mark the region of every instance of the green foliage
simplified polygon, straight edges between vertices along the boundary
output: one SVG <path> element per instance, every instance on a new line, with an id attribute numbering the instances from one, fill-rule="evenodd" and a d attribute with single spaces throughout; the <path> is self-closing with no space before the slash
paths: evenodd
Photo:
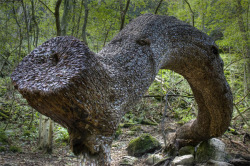
<path id="1" fill-rule="evenodd" d="M 31 135 L 31 131 L 27 130 L 23 132 L 23 136 L 26 137 L 30 137 Z"/>
<path id="2" fill-rule="evenodd" d="M 10 151 L 14 153 L 18 153 L 22 151 L 23 150 L 19 147 L 11 145 L 9 149 Z"/>
<path id="3" fill-rule="evenodd" d="M 141 130 L 141 127 L 136 125 L 134 126 L 133 126 L 129 129 L 132 131 L 137 131 L 137 132 Z"/>
<path id="4" fill-rule="evenodd" d="M 2 152 L 6 151 L 6 148 L 4 146 L 0 146 L 0 152 Z"/>
<path id="5" fill-rule="evenodd" d="M 124 128 L 128 128 L 133 126 L 137 123 L 123 123 L 120 125 Z"/>
<path id="6" fill-rule="evenodd" d="M 121 127 L 119 126 L 115 133 L 115 139 L 118 139 L 119 137 L 122 133 Z"/>
<path id="7" fill-rule="evenodd" d="M 141 122 L 141 124 L 146 125 L 154 125 L 154 126 L 159 124 L 157 123 L 155 123 L 151 121 L 148 119 L 143 119 Z"/>
<path id="8" fill-rule="evenodd" d="M 69 135 L 67 129 L 64 128 L 59 126 L 56 131 L 55 134 L 56 134 L 55 137 L 55 141 L 58 143 L 67 143 L 68 145 L 69 141 Z"/>
<path id="9" fill-rule="evenodd" d="M 0 145 L 4 145 L 9 144 L 8 138 L 6 134 L 3 130 L 0 130 Z"/>
<path id="10" fill-rule="evenodd" d="M 0 110 L 0 120 L 5 120 L 9 119 L 9 112 L 5 110 Z"/>

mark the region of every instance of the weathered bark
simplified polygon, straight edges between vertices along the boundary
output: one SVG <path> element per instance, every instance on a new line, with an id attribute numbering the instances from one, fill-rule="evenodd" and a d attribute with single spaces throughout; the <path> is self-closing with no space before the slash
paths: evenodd
<path id="1" fill-rule="evenodd" d="M 84 154 L 92 164 L 101 165 L 109 165 L 110 160 L 110 146 L 115 132 L 121 118 L 145 93 L 157 74 L 160 68 L 170 69 L 184 76 L 190 84 L 199 107 L 199 111 L 197 119 L 181 127 L 176 133 L 174 142 L 182 145 L 188 142 L 192 144 L 204 140 L 222 135 L 226 130 L 230 123 L 232 111 L 232 94 L 223 73 L 223 62 L 218 53 L 217 47 L 212 39 L 205 34 L 193 27 L 172 17 L 145 14 L 134 20 L 127 26 L 105 47 L 97 54 L 92 52 L 80 41 L 72 37 L 57 37 L 50 40 L 38 47 L 25 57 L 12 74 L 12 80 L 14 85 L 27 100 L 32 107 L 68 128 L 71 141 L 71 148 L 75 154 Z"/>
<path id="2" fill-rule="evenodd" d="M 41 114 L 40 114 L 39 131 L 39 136 L 38 145 L 39 149 L 42 149 L 44 153 L 52 153 L 53 147 L 52 149 L 53 137 L 53 129 L 54 123 L 50 118 L 45 116 Z"/>

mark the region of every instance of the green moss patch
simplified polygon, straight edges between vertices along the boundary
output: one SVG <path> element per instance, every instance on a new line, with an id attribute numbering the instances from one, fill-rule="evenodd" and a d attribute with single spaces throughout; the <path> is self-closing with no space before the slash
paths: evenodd
<path id="1" fill-rule="evenodd" d="M 118 139 L 119 137 L 122 133 L 121 127 L 119 126 L 115 133 L 115 139 Z"/>
<path id="2" fill-rule="evenodd" d="M 0 152 L 6 151 L 6 148 L 4 146 L 0 146 Z"/>
<path id="3" fill-rule="evenodd" d="M 8 139 L 5 132 L 0 130 L 0 144 L 7 145 L 5 144 L 9 144 Z"/>
<path id="4" fill-rule="evenodd" d="M 147 119 L 143 119 L 141 122 L 141 124 L 146 125 L 150 125 L 157 126 L 158 124 L 151 121 Z"/>
<path id="5" fill-rule="evenodd" d="M 14 146 L 10 146 L 9 150 L 14 153 L 21 152 L 22 151 L 20 147 Z"/>
<path id="6" fill-rule="evenodd" d="M 141 136 L 134 139 L 130 141 L 130 142 L 127 149 L 129 155 L 139 157 L 146 153 L 150 153 L 153 152 L 158 149 L 162 147 L 161 146 L 158 140 L 157 140 L 149 134 L 142 134 Z"/>
<path id="7" fill-rule="evenodd" d="M 139 126 L 133 126 L 129 129 L 132 131 L 141 131 L 141 127 Z"/>

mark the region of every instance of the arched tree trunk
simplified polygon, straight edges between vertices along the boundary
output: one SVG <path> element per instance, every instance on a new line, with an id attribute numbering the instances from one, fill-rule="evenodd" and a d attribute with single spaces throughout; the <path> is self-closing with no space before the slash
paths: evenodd
<path id="1" fill-rule="evenodd" d="M 223 72 L 223 62 L 218 53 L 218 48 L 210 37 L 193 27 L 172 17 L 145 14 L 135 19 L 128 25 L 108 44 L 97 54 L 90 51 L 86 45 L 74 37 L 59 37 L 53 38 L 35 49 L 27 56 L 22 61 L 12 74 L 12 80 L 14 85 L 27 100 L 31 106 L 43 114 L 50 117 L 68 129 L 70 136 L 72 150 L 76 154 L 83 154 L 86 159 L 86 164 L 101 165 L 110 165 L 110 149 L 114 134 L 123 115 L 134 105 L 139 101 L 152 83 L 160 68 L 172 70 L 184 76 L 190 84 L 199 108 L 198 118 L 192 121 L 178 129 L 173 140 L 174 145 L 198 144 L 201 141 L 222 135 L 226 131 L 231 119 L 232 109 L 232 95 Z"/>

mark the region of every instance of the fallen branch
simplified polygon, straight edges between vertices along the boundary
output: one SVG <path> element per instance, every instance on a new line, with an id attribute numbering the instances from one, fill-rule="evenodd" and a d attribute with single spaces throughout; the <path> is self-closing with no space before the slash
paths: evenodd
<path id="1" fill-rule="evenodd" d="M 143 96 L 143 98 L 154 97 L 161 97 L 162 98 L 166 96 L 167 95 L 147 95 Z M 169 95 L 167 96 L 172 96 L 183 97 L 190 98 L 194 98 L 194 96 L 178 95 L 172 94 L 174 95 Z"/>
<path id="2" fill-rule="evenodd" d="M 240 146 L 244 148 L 248 153 L 250 153 L 246 146 L 239 142 L 233 140 L 228 136 L 225 134 L 224 135 L 227 139 L 228 137 L 228 139 L 232 145 L 234 147 L 238 147 L 236 146 L 235 145 L 235 144 Z"/>
<path id="3" fill-rule="evenodd" d="M 166 165 L 167 166 L 174 158 L 175 157 L 171 157 L 163 159 L 162 160 L 152 166 L 160 166 L 164 164 L 164 166 Z"/>
<path id="4" fill-rule="evenodd" d="M 242 147 L 249 153 L 250 153 L 247 147 L 241 143 L 233 140 L 230 140 L 231 142 L 238 145 Z"/>

